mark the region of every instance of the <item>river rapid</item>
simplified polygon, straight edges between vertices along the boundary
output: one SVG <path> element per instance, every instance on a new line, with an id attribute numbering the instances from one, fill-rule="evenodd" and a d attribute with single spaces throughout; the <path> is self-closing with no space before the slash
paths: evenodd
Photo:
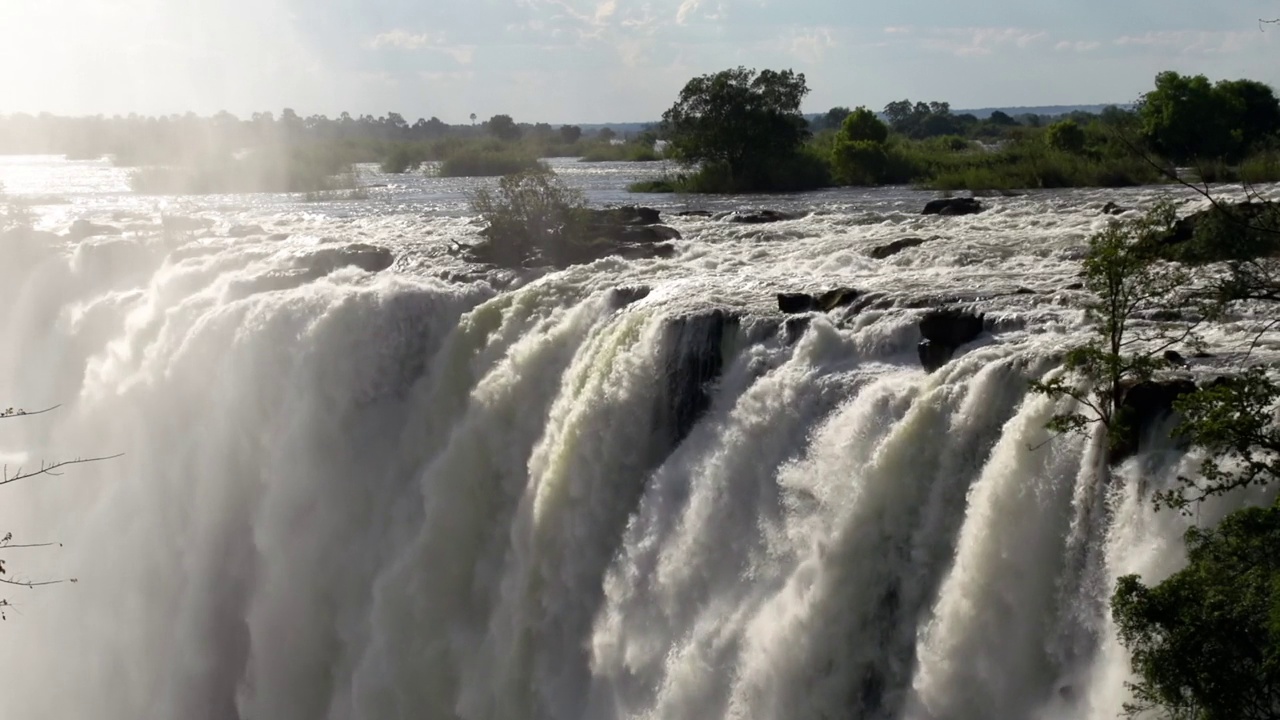
<path id="1" fill-rule="evenodd" d="M 626 184 L 663 171 L 648 165 L 552 163 L 594 206 L 633 203 L 655 206 L 683 236 L 670 259 L 618 260 L 520 275 L 469 266 L 447 250 L 479 237 L 466 194 L 484 181 L 364 174 L 379 186 L 361 201 L 306 202 L 298 195 L 155 197 L 129 194 L 127 173 L 102 162 L 0 157 L 0 180 L 11 197 L 27 198 L 45 242 L 0 246 L 0 396 L 5 406 L 60 409 L 0 426 L 0 455 L 10 470 L 46 459 L 123 454 L 0 490 L 0 528 L 22 543 L 57 541 L 63 546 L 3 554 L 12 578 L 77 578 L 77 583 L 2 594 L 14 603 L 0 632 L 4 717 L 219 720 L 643 720 L 1020 720 L 1114 719 L 1127 699 L 1128 663 L 1105 606 L 1116 577 L 1134 572 L 1156 582 L 1185 563 L 1180 535 L 1195 518 L 1151 511 L 1150 494 L 1197 464 L 1155 434 L 1103 484 L 1089 438 L 1050 438 L 1044 422 L 1066 407 L 1027 392 L 1084 333 L 1079 266 L 1087 236 L 1106 225 L 1105 202 L 1141 209 L 1168 195 L 1192 210 L 1205 202 L 1174 188 L 1045 192 L 983 199 L 988 211 L 963 218 L 920 215 L 931 193 L 899 188 L 731 198 L 627 195 Z M 943 303 L 985 312 L 988 331 L 931 375 L 917 359 L 921 314 Z M 778 311 L 777 294 L 854 287 L 876 302 L 787 324 Z M 1195 362 L 1193 374 L 1233 362 L 1254 337 L 1247 313 L 1206 331 L 1213 358 Z M 395 263 L 378 273 L 321 260 L 357 242 L 390 249 Z M 761 208 L 793 213 L 797 219 L 756 226 L 674 213 Z M 1208 523 L 1259 494 L 1204 505 L 1198 520 Z M 909 236 L 928 241 L 879 260 L 872 249 Z M 1280 352 L 1280 335 L 1262 335 L 1254 355 Z"/>

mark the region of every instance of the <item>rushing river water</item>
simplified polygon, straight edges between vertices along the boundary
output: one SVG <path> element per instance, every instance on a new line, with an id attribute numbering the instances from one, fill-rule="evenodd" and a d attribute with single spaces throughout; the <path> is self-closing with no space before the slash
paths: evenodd
<path id="1" fill-rule="evenodd" d="M 1128 658 L 1116 641 L 1105 603 L 1116 576 L 1136 572 L 1157 581 L 1184 563 L 1180 537 L 1189 519 L 1152 511 L 1148 495 L 1196 463 L 1156 439 L 1100 486 L 1088 440 L 1045 433 L 1055 403 L 1026 391 L 1082 333 L 1080 255 L 1106 201 L 1141 209 L 1167 193 L 1194 206 L 1192 195 L 1159 188 L 1041 193 L 984 200 L 990 210 L 967 218 L 919 215 L 931 194 L 902 188 L 729 198 L 626 195 L 625 186 L 662 168 L 555 161 L 558 171 L 597 205 L 641 202 L 660 208 L 684 237 L 672 259 L 610 260 L 522 278 L 469 267 L 446 250 L 479 236 L 465 196 L 480 181 L 382 176 L 366 201 L 305 203 L 299 196 L 142 197 L 128 193 L 127 173 L 103 163 L 0 157 L 0 180 L 9 194 L 33 200 L 37 228 L 62 234 L 83 219 L 121 232 L 0 246 L 0 393 L 6 405 L 63 406 L 55 413 L 3 424 L 0 450 L 9 466 L 76 454 L 124 456 L 2 489 L 0 528 L 23 542 L 58 540 L 64 547 L 4 556 L 22 578 L 77 577 L 78 584 L 6 593 L 15 604 L 0 632 L 5 718 L 610 720 L 815 719 L 988 720 L 1114 718 L 1127 698 Z M 941 301 L 985 311 L 990 331 L 932 375 L 916 359 L 920 314 Z M 775 295 L 844 286 L 880 297 L 871 309 L 815 316 L 805 327 L 781 325 Z M 301 272 L 326 250 L 359 242 L 389 248 L 397 259 L 388 271 Z M 677 210 L 758 208 L 795 212 L 800 218 L 763 226 L 670 215 Z M 1209 329 L 1214 364 L 1230 362 L 1252 324 L 1247 316 Z M 930 241 L 880 260 L 869 249 L 906 236 Z M 1201 521 L 1211 521 L 1246 499 L 1204 506 Z M 1256 353 L 1280 351 L 1280 337 L 1266 335 Z"/>

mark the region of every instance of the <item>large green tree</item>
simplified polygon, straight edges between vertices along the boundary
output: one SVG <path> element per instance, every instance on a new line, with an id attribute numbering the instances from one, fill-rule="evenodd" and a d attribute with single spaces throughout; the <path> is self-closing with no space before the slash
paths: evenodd
<path id="1" fill-rule="evenodd" d="M 1143 135 L 1157 152 L 1176 162 L 1224 159 L 1230 161 L 1238 160 L 1255 145 L 1273 138 L 1280 128 L 1280 104 L 1271 88 L 1264 84 L 1249 80 L 1225 81 L 1213 85 L 1205 75 L 1192 76 L 1166 71 L 1157 75 L 1154 89 L 1144 96 L 1139 106 Z"/>
<path id="2" fill-rule="evenodd" d="M 809 135 L 808 125 L 800 110 L 801 102 L 809 91 L 803 74 L 791 71 L 755 70 L 740 67 L 691 79 L 682 90 L 677 101 L 663 116 L 663 130 L 670 143 L 668 151 L 671 157 L 689 164 L 701 164 L 704 172 L 722 174 L 729 188 L 741 190 L 771 189 L 777 165 L 791 163 L 800 152 Z"/>
<path id="3" fill-rule="evenodd" d="M 1263 508 L 1249 508 L 1230 515 L 1214 529 L 1191 528 L 1186 537 L 1190 562 L 1186 568 L 1154 587 L 1145 586 L 1137 576 L 1121 577 L 1112 601 L 1112 611 L 1122 642 L 1130 649 L 1137 680 L 1132 686 L 1135 701 L 1126 708 L 1135 716 L 1155 709 L 1157 717 L 1204 720 L 1274 720 L 1280 717 L 1280 505 Z"/>

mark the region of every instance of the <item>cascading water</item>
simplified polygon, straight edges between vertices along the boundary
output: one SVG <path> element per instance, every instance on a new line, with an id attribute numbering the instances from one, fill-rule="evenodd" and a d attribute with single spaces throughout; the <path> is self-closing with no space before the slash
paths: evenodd
<path id="1" fill-rule="evenodd" d="M 485 279 L 460 280 L 436 246 L 470 230 L 455 208 L 418 214 L 395 202 L 314 210 L 288 205 L 195 208 L 216 227 L 204 236 L 162 232 L 156 208 L 122 196 L 91 197 L 41 216 L 51 229 L 81 213 L 134 218 L 124 237 L 3 247 L 0 376 L 6 404 L 64 404 L 58 412 L 4 425 L 0 444 L 9 465 L 76 453 L 124 456 L 4 490 L 0 526 L 24 541 L 59 540 L 64 548 L 7 557 L 25 577 L 77 577 L 78 584 L 18 593 L 0 645 L 5 714 L 12 717 L 548 720 L 843 718 L 934 720 L 1113 718 L 1127 698 L 1128 661 L 1107 618 L 1105 600 L 1117 576 L 1135 571 L 1155 580 L 1179 568 L 1184 517 L 1150 512 L 1149 489 L 1192 469 L 1191 460 L 1155 441 L 1102 484 L 1086 438 L 1051 438 L 1043 426 L 1058 407 L 1026 386 L 1056 370 L 1055 354 L 1081 327 L 1069 289 L 1082 239 L 1098 222 L 1086 192 L 1005 200 L 986 216 L 924 221 L 913 214 L 918 195 L 808 196 L 814 214 L 764 231 L 687 219 L 680 257 L 663 261 L 600 260 L 505 290 Z M 930 376 L 914 358 L 920 298 L 954 296 L 986 308 L 997 339 L 975 344 Z M 770 305 L 775 291 L 812 288 L 817 280 L 876 292 L 882 301 L 856 315 L 816 315 L 805 326 L 783 325 Z M 349 266 L 320 277 L 293 272 L 331 241 L 378 241 L 398 251 L 397 268 L 377 274 Z M 879 262 L 863 248 L 909 232 L 948 236 Z M 247 240 L 216 229 L 249 219 L 270 228 Z M 1216 517 L 1243 500 L 1204 508 Z"/>

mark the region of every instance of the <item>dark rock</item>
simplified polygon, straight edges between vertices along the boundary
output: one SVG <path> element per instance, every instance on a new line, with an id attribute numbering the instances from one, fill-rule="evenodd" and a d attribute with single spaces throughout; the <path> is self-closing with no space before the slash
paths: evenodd
<path id="1" fill-rule="evenodd" d="M 654 225 L 660 222 L 660 212 L 652 208 L 637 206 L 621 206 L 623 207 L 588 210 L 589 222 L 596 225 L 613 225 L 636 226 Z"/>
<path id="2" fill-rule="evenodd" d="M 1101 210 L 1101 214 L 1116 216 L 1128 211 L 1128 209 L 1118 205 L 1114 202 L 1107 202 Z"/>
<path id="3" fill-rule="evenodd" d="M 1081 290 L 1085 289 L 1085 284 L 1081 282 L 1075 282 L 1077 283 L 1072 283 L 1064 287 L 1064 290 L 1074 291 Z"/>
<path id="4" fill-rule="evenodd" d="M 798 216 L 778 211 L 770 210 L 763 210 L 752 212 L 735 212 L 726 217 L 727 222 L 743 224 L 764 224 L 796 219 Z"/>
<path id="5" fill-rule="evenodd" d="M 1015 295 L 1029 295 L 1036 294 L 1036 291 L 1030 288 L 1024 287 L 1018 287 L 1014 292 Z"/>
<path id="6" fill-rule="evenodd" d="M 974 214 L 984 211 L 985 207 L 975 198 L 946 198 L 929 201 L 921 214 L 928 215 L 935 215 L 954 216 Z"/>
<path id="7" fill-rule="evenodd" d="M 668 226 L 660 225 L 617 225 L 597 224 L 589 227 L 586 233 L 587 237 L 597 240 L 605 240 L 617 243 L 653 243 L 666 242 L 683 239 L 681 233 L 677 230 Z"/>
<path id="8" fill-rule="evenodd" d="M 954 309 L 942 309 L 929 312 L 919 321 L 919 328 L 923 338 L 918 347 L 919 358 L 926 371 L 932 373 L 950 361 L 956 349 L 974 340 L 983 332 L 985 316 Z"/>
<path id="9" fill-rule="evenodd" d="M 714 215 L 711 211 L 703 210 L 690 210 L 674 213 L 678 217 L 686 217 L 709 218 L 713 217 Z"/>
<path id="10" fill-rule="evenodd" d="M 777 297 L 779 310 L 785 314 L 795 314 L 816 311 L 825 312 L 851 304 L 859 297 L 860 293 L 855 289 L 842 287 L 827 291 L 818 296 L 802 293 L 779 293 Z"/>
<path id="11" fill-rule="evenodd" d="M 259 235 L 266 235 L 265 230 L 259 225 L 237 225 L 231 227 L 226 233 L 226 237 L 233 238 L 242 238 Z"/>
<path id="12" fill-rule="evenodd" d="M 715 389 L 714 384 L 723 371 L 724 360 L 723 349 L 725 336 L 738 330 L 738 318 L 722 310 L 715 310 L 697 315 L 673 320 L 667 328 L 668 344 L 673 350 L 667 361 L 667 397 L 665 402 L 672 449 L 686 438 L 698 421 L 710 407 Z"/>
<path id="13" fill-rule="evenodd" d="M 800 339 L 808 329 L 811 323 L 811 316 L 803 316 L 801 317 L 790 317 L 785 320 L 782 327 L 784 340 L 787 345 L 792 345 Z"/>
<path id="14" fill-rule="evenodd" d="M 396 258 L 389 249 L 361 243 L 357 243 L 345 246 L 322 248 L 299 258 L 295 264 L 305 271 L 312 277 L 323 277 L 343 267 L 356 266 L 372 274 L 390 268 Z"/>
<path id="15" fill-rule="evenodd" d="M 68 232 L 67 237 L 73 240 L 81 240 L 89 237 L 102 236 L 114 236 L 121 235 L 123 231 L 119 228 L 111 226 L 96 224 L 83 219 L 74 221 Z"/>
<path id="16" fill-rule="evenodd" d="M 875 247 L 869 251 L 869 255 L 876 259 L 884 259 L 910 248 L 918 246 L 929 241 L 925 238 L 912 237 L 896 240 L 885 245 Z"/>
<path id="17" fill-rule="evenodd" d="M 1142 381 L 1132 385 L 1123 391 L 1113 427 L 1110 457 L 1111 463 L 1119 463 L 1142 450 L 1141 442 L 1144 436 L 1156 423 L 1169 417 L 1174 411 L 1174 403 L 1178 398 L 1196 391 L 1196 383 L 1188 379 Z"/>
<path id="18" fill-rule="evenodd" d="M 1181 354 L 1174 350 L 1168 350 L 1164 352 L 1163 357 L 1166 361 L 1173 365 L 1184 367 L 1188 367 L 1188 364 Z"/>
<path id="19" fill-rule="evenodd" d="M 651 291 L 650 287 L 640 286 L 632 287 L 618 287 L 609 291 L 609 300 L 611 305 L 616 308 L 622 308 L 639 301 L 647 297 Z"/>

